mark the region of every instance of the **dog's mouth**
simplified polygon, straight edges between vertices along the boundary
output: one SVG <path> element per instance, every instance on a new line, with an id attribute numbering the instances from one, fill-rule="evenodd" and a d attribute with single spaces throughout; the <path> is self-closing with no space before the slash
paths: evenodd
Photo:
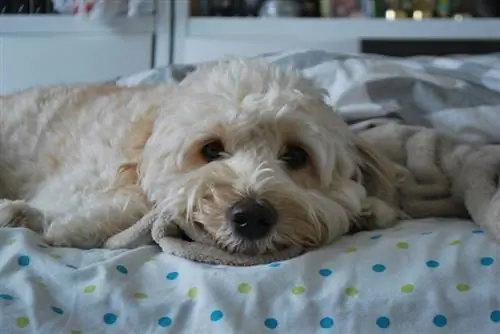
<path id="1" fill-rule="evenodd" d="M 290 250 L 292 247 L 288 245 L 274 241 L 270 241 L 271 235 L 258 240 L 249 240 L 243 237 L 238 237 L 233 234 L 234 238 L 233 242 L 222 241 L 213 236 L 206 228 L 204 224 L 198 221 L 193 221 L 192 226 L 193 230 L 188 231 L 183 230 L 180 237 L 183 241 L 190 242 L 197 242 L 215 247 L 229 254 L 241 254 L 254 257 L 259 256 L 275 255 Z"/>

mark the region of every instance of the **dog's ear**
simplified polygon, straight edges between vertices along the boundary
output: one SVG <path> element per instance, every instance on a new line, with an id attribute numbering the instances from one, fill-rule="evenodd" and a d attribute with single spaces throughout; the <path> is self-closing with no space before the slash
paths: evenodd
<path id="1" fill-rule="evenodd" d="M 361 179 L 359 180 L 363 185 L 367 193 L 366 203 L 363 203 L 363 216 L 360 223 L 364 229 L 371 229 L 385 227 L 392 224 L 399 214 L 398 203 L 398 170 L 395 164 L 381 153 L 379 153 L 373 145 L 361 138 L 355 137 L 355 143 L 358 166 L 361 173 Z"/>

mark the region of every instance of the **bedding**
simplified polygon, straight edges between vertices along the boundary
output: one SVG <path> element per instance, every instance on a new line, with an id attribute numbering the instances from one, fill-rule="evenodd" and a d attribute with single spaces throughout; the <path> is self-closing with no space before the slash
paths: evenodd
<path id="1" fill-rule="evenodd" d="M 130 250 L 81 250 L 46 247 L 36 234 L 24 229 L 0 229 L 0 333 L 268 333 L 459 333 L 500 333 L 500 270 L 498 266 L 500 246 L 469 220 L 433 219 L 405 221 L 388 230 L 364 232 L 344 237 L 332 246 L 286 261 L 251 267 L 230 267 L 196 263 L 161 252 L 153 245 Z M 301 70 L 329 92 L 330 102 L 345 118 L 355 131 L 368 128 L 374 123 L 398 122 L 431 127 L 465 141 L 499 143 L 500 71 L 500 54 L 479 56 L 394 58 L 364 55 L 341 55 L 311 50 L 262 55 L 264 59 Z M 119 85 L 136 85 L 178 82 L 197 65 L 190 64 L 155 69 L 115 80 Z"/>
<path id="2" fill-rule="evenodd" d="M 249 267 L 232 267 L 198 264 L 162 252 L 151 245 L 132 250 L 88 250 L 48 248 L 35 233 L 24 229 L 0 229 L 0 333 L 202 333 L 427 333 L 500 333 L 500 247 L 470 221 L 428 219 L 419 221 L 406 221 L 389 230 L 365 232 L 346 237 L 330 247 L 279 263 Z"/>

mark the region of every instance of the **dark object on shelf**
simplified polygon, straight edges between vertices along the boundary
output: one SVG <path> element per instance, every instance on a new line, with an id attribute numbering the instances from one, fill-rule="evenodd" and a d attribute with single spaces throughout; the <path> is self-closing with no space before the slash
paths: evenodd
<path id="1" fill-rule="evenodd" d="M 212 16 L 232 16 L 234 15 L 233 6 L 233 2 L 230 0 L 211 0 L 209 3 L 209 15 Z"/>
<path id="2" fill-rule="evenodd" d="M 47 1 L 45 0 L 30 0 L 29 13 L 36 14 L 42 14 L 47 12 L 46 8 L 47 4 Z"/>
<path id="3" fill-rule="evenodd" d="M 500 17 L 500 1 L 498 0 L 476 0 L 476 12 L 477 16 L 484 17 Z"/>
<path id="4" fill-rule="evenodd" d="M 469 40 L 465 39 L 461 40 L 433 39 L 410 40 L 406 39 L 362 39 L 360 43 L 360 48 L 362 53 L 367 53 L 398 57 L 406 57 L 420 55 L 430 55 L 435 56 L 459 54 L 484 54 L 496 52 L 500 52 L 500 40 Z"/>
<path id="5" fill-rule="evenodd" d="M 5 14 L 6 14 L 10 11 L 9 4 L 9 0 L 0 0 L 0 15 Z"/>
<path id="6" fill-rule="evenodd" d="M 11 0 L 10 3 L 9 9 L 11 14 L 28 14 L 30 11 L 30 1 L 28 0 Z"/>
<path id="7" fill-rule="evenodd" d="M 320 1 L 318 0 L 302 0 L 298 2 L 301 8 L 301 16 L 304 17 L 319 17 L 321 16 L 320 11 Z"/>
<path id="8" fill-rule="evenodd" d="M 53 0 L 44 0 L 46 1 L 45 12 L 45 13 L 50 14 L 55 13 L 54 9 L 54 5 L 52 1 Z"/>
<path id="9" fill-rule="evenodd" d="M 246 4 L 245 0 L 210 0 L 208 3 L 208 7 L 209 16 L 247 16 Z"/>
<path id="10" fill-rule="evenodd" d="M 378 18 L 382 18 L 385 17 L 385 13 L 387 9 L 387 4 L 386 0 L 370 0 L 373 4 L 373 16 Z"/>

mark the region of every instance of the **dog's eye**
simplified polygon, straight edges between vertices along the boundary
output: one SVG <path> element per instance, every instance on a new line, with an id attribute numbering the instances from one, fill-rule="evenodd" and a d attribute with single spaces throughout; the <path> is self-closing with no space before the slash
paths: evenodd
<path id="1" fill-rule="evenodd" d="M 280 157 L 281 160 L 285 162 L 287 167 L 290 169 L 298 169 L 302 168 L 307 165 L 309 160 L 309 156 L 307 152 L 302 148 L 294 145 L 291 145 L 286 147 L 285 151 L 283 153 Z"/>
<path id="2" fill-rule="evenodd" d="M 225 151 L 223 143 L 219 140 L 217 140 L 206 144 L 202 147 L 201 152 L 201 153 L 206 161 L 209 162 L 222 158 L 222 155 Z"/>

